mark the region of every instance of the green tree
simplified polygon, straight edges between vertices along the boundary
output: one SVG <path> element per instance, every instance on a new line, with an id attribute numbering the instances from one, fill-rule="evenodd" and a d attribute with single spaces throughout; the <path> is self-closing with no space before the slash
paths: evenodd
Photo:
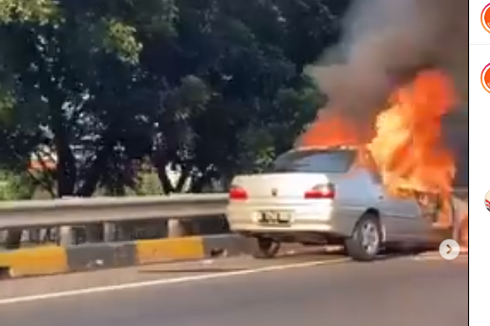
<path id="1" fill-rule="evenodd" d="M 157 118 L 160 123 L 161 144 L 156 153 L 156 165 L 162 167 L 171 162 L 177 162 L 183 166 L 184 176 L 190 175 L 194 180 L 191 189 L 198 192 L 213 179 L 226 179 L 241 170 L 248 169 L 264 161 L 265 152 L 269 158 L 289 147 L 306 122 L 311 121 L 322 100 L 314 86 L 303 73 L 304 65 L 316 59 L 329 44 L 336 41 L 338 30 L 338 16 L 345 10 L 344 6 L 328 10 L 331 1 L 228 2 L 230 1 L 182 1 L 178 3 L 180 16 L 175 35 L 162 41 L 144 45 L 141 64 L 157 79 L 164 79 L 171 88 L 179 88 L 182 81 L 188 81 L 191 75 L 195 87 L 193 93 L 198 95 L 192 105 L 178 105 L 169 110 L 169 105 L 163 105 Z M 303 17 L 294 10 L 300 7 L 310 16 Z M 155 64 L 154 57 L 167 59 Z"/>
<path id="2" fill-rule="evenodd" d="M 0 200 L 20 200 L 31 199 L 34 193 L 35 189 L 35 185 L 30 177 L 24 172 L 18 172 L 6 170 L 0 170 Z"/>
<path id="3" fill-rule="evenodd" d="M 348 2 L 329 0 L 289 0 L 234 2 L 219 0 L 190 1 L 152 0 L 141 3 L 124 0 L 76 1 L 72 0 L 10 1 L 10 7 L 0 12 L 0 43 L 9 45 L 0 48 L 0 114 L 1 133 L 0 161 L 16 166 L 25 165 L 29 153 L 41 143 L 55 150 L 58 168 L 55 176 L 58 196 L 70 195 L 91 196 L 100 185 L 109 189 L 111 194 L 124 195 L 126 187 L 137 187 L 137 163 L 151 156 L 165 193 L 181 191 L 186 179 L 191 178 L 191 190 L 200 191 L 215 180 L 226 180 L 239 171 L 259 169 L 278 153 L 288 148 L 306 123 L 310 121 L 323 100 L 313 84 L 303 73 L 304 66 L 317 58 L 324 48 L 337 40 L 338 20 Z M 172 185 L 166 172 L 169 165 L 179 166 L 183 177 Z"/>
<path id="4" fill-rule="evenodd" d="M 149 1 L 145 7 L 137 6 L 130 1 L 39 1 L 39 7 L 24 7 L 28 2 L 18 1 L 12 4 L 13 9 L 3 14 L 3 23 L 0 27 L 0 41 L 10 46 L 0 48 L 1 67 L 7 67 L 2 73 L 2 87 L 12 100 L 3 105 L 4 119 L 14 128 L 5 133 L 11 147 L 15 147 L 16 157 L 25 158 L 25 151 L 18 153 L 18 143 L 31 136 L 35 139 L 34 143 L 45 143 L 55 150 L 58 167 L 56 176 L 58 196 L 78 194 L 87 195 L 92 193 L 109 156 L 117 156 L 115 148 L 120 141 L 121 130 L 127 130 L 143 107 L 136 106 L 139 94 L 133 81 L 137 79 L 137 64 L 141 45 L 136 36 L 136 25 L 142 29 L 158 25 L 161 33 L 167 27 L 171 30 L 172 2 Z M 74 157 L 73 146 L 86 148 L 85 162 Z M 25 12 L 25 18 L 13 19 Z"/>

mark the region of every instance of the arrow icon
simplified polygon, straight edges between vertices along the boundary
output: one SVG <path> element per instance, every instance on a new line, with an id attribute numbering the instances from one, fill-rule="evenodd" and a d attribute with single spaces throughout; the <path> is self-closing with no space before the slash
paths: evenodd
<path id="1" fill-rule="evenodd" d="M 450 249 L 447 251 L 447 255 L 448 254 L 452 251 L 452 249 L 449 245 L 445 245 L 448 246 L 446 247 Z"/>

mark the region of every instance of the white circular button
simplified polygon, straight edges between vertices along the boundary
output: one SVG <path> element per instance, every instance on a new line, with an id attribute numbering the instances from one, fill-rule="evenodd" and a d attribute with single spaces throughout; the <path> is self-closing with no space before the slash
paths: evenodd
<path id="1" fill-rule="evenodd" d="M 460 247 L 458 243 L 454 240 L 450 239 L 445 239 L 447 240 L 442 241 L 440 245 L 439 250 L 441 257 L 447 260 L 452 260 L 458 257 L 460 252 Z"/>

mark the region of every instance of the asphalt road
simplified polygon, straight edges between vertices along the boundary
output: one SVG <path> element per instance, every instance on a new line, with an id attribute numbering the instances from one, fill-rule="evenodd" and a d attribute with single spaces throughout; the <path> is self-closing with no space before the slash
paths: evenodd
<path id="1" fill-rule="evenodd" d="M 467 258 L 463 257 L 451 262 L 436 260 L 417 260 L 405 257 L 369 263 L 356 263 L 335 256 L 307 255 L 260 262 L 246 257 L 202 262 L 178 263 L 99 272 L 0 282 L 0 326 L 50 325 L 54 326 L 231 326 L 267 325 L 272 326 L 323 326 L 327 325 L 344 326 L 364 325 L 389 326 L 459 326 L 468 325 L 468 271 Z M 30 296 L 27 302 L 12 302 L 12 298 Z M 34 295 L 58 292 L 51 298 Z M 120 284 L 133 284 L 128 288 Z"/>

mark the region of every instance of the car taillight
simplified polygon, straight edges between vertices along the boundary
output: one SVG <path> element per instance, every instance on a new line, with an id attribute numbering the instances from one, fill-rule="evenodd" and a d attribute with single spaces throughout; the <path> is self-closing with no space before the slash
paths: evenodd
<path id="1" fill-rule="evenodd" d="M 318 185 L 312 188 L 312 189 L 305 192 L 304 197 L 306 199 L 334 199 L 335 197 L 335 188 L 333 184 L 321 184 L 323 185 Z"/>
<path id="2" fill-rule="evenodd" d="M 246 200 L 248 197 L 246 190 L 241 187 L 237 186 L 231 186 L 229 192 L 229 199 L 234 200 Z"/>

